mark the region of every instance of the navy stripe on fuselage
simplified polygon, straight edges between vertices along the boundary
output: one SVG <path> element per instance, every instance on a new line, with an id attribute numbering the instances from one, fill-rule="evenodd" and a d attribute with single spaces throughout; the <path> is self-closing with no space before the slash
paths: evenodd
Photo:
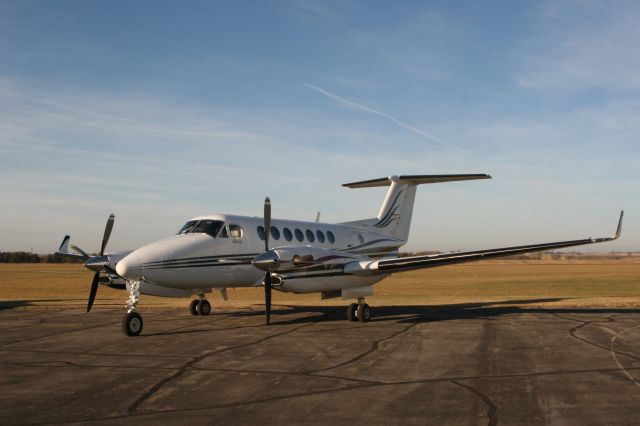
<path id="1" fill-rule="evenodd" d="M 145 270 L 164 269 L 185 269 L 192 268 L 213 267 L 226 266 L 247 265 L 251 265 L 252 261 L 217 261 L 214 263 L 183 264 L 177 265 L 169 265 L 147 266 L 144 267 Z"/>
<path id="2" fill-rule="evenodd" d="M 238 259 L 239 260 L 243 260 L 249 258 L 253 258 L 260 253 L 244 253 L 242 254 L 231 254 L 212 256 L 206 256 L 194 257 L 175 259 L 169 259 L 145 263 L 143 266 L 157 266 L 178 263 L 186 263 L 206 261 L 211 261 L 219 259 L 232 260 Z"/>
<path id="3" fill-rule="evenodd" d="M 399 245 L 403 245 L 404 243 L 403 241 L 395 240 L 396 239 L 380 238 L 382 239 L 378 239 L 367 242 L 359 245 L 338 250 L 339 251 L 349 252 L 378 243 L 387 241 L 395 243 Z"/>

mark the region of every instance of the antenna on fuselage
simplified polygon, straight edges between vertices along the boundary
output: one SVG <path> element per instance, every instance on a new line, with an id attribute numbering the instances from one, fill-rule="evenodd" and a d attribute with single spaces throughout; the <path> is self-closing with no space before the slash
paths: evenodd
<path id="1" fill-rule="evenodd" d="M 315 219 L 315 223 L 319 223 L 320 219 L 321 212 L 319 211 L 318 211 Z"/>

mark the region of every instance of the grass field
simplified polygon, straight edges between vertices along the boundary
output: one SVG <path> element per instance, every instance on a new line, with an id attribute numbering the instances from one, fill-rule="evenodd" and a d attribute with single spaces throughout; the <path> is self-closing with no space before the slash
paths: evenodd
<path id="1" fill-rule="evenodd" d="M 396 274 L 375 286 L 375 295 L 366 299 L 372 307 L 386 305 L 440 305 L 474 303 L 558 307 L 640 307 L 640 262 L 603 261 L 595 263 L 551 261 L 542 262 L 501 261 L 443 267 Z M 88 295 L 92 274 L 80 265 L 32 264 L 0 264 L 0 309 L 84 309 Z M 216 291 L 211 297 L 215 306 L 262 309 L 263 292 L 261 288 L 229 289 L 229 300 L 225 302 Z M 347 305 L 342 299 L 321 300 L 318 294 L 302 295 L 274 292 L 273 301 L 275 305 Z M 116 308 L 124 305 L 128 293 L 100 286 L 94 309 Z M 153 297 L 142 295 L 140 307 L 187 306 L 188 300 Z"/>

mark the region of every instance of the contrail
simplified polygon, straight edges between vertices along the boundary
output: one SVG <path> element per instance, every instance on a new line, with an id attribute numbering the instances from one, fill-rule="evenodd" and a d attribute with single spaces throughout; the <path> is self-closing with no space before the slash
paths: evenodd
<path id="1" fill-rule="evenodd" d="M 408 130 L 423 136 L 444 146 L 458 150 L 462 150 L 462 149 L 439 138 L 421 129 L 411 126 L 388 114 L 357 103 L 341 97 L 317 86 L 307 83 L 302 83 L 306 86 L 324 95 L 344 104 L 385 118 Z"/>

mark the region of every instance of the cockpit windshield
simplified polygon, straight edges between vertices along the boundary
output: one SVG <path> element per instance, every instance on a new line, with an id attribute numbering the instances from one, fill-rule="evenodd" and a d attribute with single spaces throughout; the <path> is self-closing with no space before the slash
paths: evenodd
<path id="1" fill-rule="evenodd" d="M 224 229 L 224 222 L 217 220 L 190 220 L 178 231 L 178 235 L 182 234 L 199 233 L 205 233 L 215 238 L 218 234 L 220 232 L 221 228 Z"/>

